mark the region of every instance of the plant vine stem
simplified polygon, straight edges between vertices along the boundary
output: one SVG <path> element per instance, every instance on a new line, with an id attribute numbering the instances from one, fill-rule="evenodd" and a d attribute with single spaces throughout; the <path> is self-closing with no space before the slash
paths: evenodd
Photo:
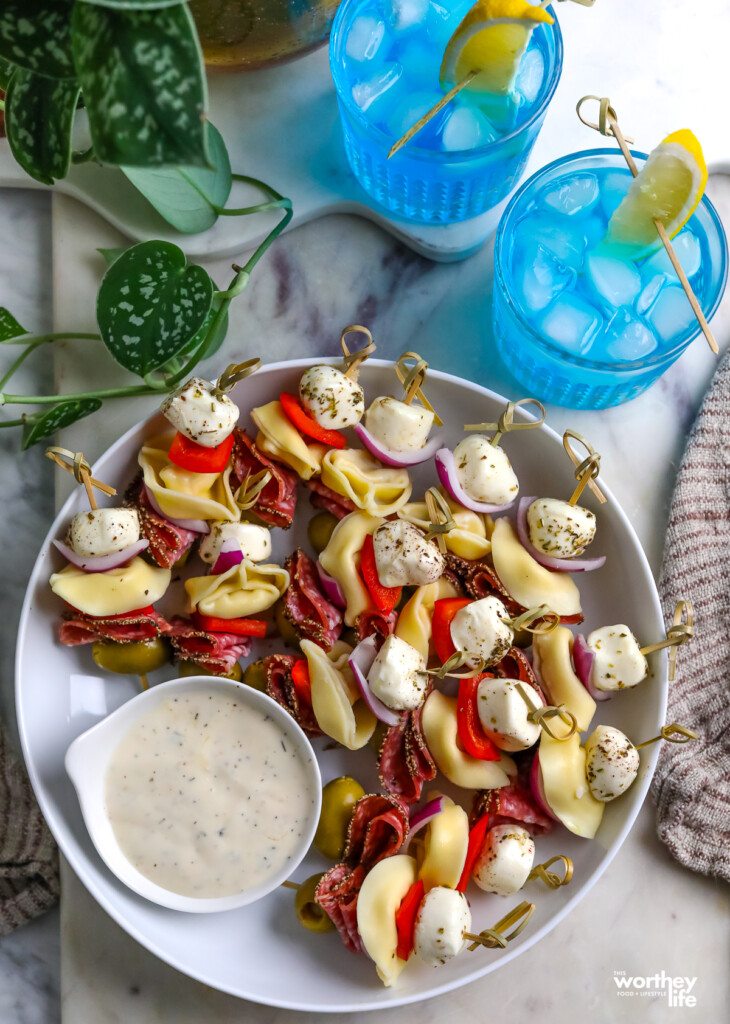
<path id="1" fill-rule="evenodd" d="M 5 428 L 12 427 L 23 426 L 25 421 L 24 417 L 13 420 L 5 421 L 0 421 L 0 429 Z"/>
<path id="2" fill-rule="evenodd" d="M 28 356 L 38 347 L 44 342 L 36 341 L 28 344 L 26 348 L 20 353 L 12 363 L 6 372 L 0 380 L 0 392 L 14 375 Z"/>
<path id="3" fill-rule="evenodd" d="M 143 396 L 159 394 L 159 391 L 144 385 L 134 385 L 125 387 L 90 392 L 70 394 L 32 396 L 0 394 L 0 406 L 16 404 L 26 405 L 47 404 L 56 404 L 76 400 L 99 398 L 99 399 L 110 398 Z"/>
<path id="4" fill-rule="evenodd" d="M 66 332 L 60 332 L 34 336 L 23 335 L 16 338 L 7 339 L 0 343 L 4 345 L 32 345 L 50 342 L 58 340 L 93 340 L 97 341 L 101 340 L 101 335 L 92 333 Z"/>

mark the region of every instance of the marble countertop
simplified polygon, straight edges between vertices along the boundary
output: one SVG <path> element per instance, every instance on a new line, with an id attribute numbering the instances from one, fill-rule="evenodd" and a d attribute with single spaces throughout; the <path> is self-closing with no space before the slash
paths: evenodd
<path id="1" fill-rule="evenodd" d="M 575 911 L 544 941 L 496 973 L 447 997 L 379 1015 L 393 1024 L 484 1020 L 485 1005 L 524 1021 L 534 1012 L 546 1024 L 591 1020 L 601 1024 L 623 1019 L 644 1022 L 723 1018 L 730 996 L 727 886 L 681 869 L 654 836 L 652 804 L 646 804 L 632 833 L 610 867 Z M 500 365 L 489 334 L 491 263 L 490 246 L 466 263 L 436 266 L 424 260 L 367 222 L 335 215 L 286 235 L 259 266 L 248 291 L 235 303 L 225 353 L 266 351 L 269 359 L 335 351 L 342 324 L 357 321 L 369 324 L 385 357 L 412 347 L 432 361 L 516 399 L 520 389 Z M 64 880 L 66 907 L 60 940 L 58 911 L 0 941 L 0 1020 L 5 1024 L 53 1024 L 63 1016 L 64 1024 L 112 1024 L 119 1021 L 231 1024 L 235 1022 L 305 1024 L 313 1017 L 240 1002 L 183 977 L 140 947 L 103 913 L 68 871 Z M 559 431 L 569 424 L 588 436 L 603 454 L 603 474 L 635 526 L 656 572 L 659 566 L 668 501 L 685 438 L 713 372 L 716 359 L 697 341 L 655 388 L 634 403 L 607 412 L 578 414 L 550 408 L 549 421 Z M 39 451 L 17 456 L 17 436 L 0 435 L 0 464 L 5 496 L 0 532 L 6 559 L 5 584 L 0 597 L 0 692 L 4 719 L 12 724 L 12 654 L 22 592 L 36 551 L 53 515 L 53 476 Z M 49 329 L 51 319 L 51 204 L 47 194 L 0 192 L 0 301 L 34 332 Z M 696 1008 L 668 1010 L 665 996 L 619 996 L 615 976 L 644 977 L 660 974 L 695 978 Z M 38 358 L 19 380 L 25 387 L 51 387 L 49 364 Z M 106 427 L 114 431 L 149 411 L 149 404 L 116 407 Z M 730 342 L 730 298 L 712 323 L 723 351 Z M 730 181 L 712 181 L 709 191 L 730 224 Z M 106 445 L 105 439 L 82 423 L 77 429 L 92 460 Z M 73 294 L 64 296 L 63 309 L 73 309 L 78 329 L 93 318 L 93 309 L 73 303 Z M 70 260 L 82 234 L 89 254 L 98 237 L 78 230 L 66 239 Z M 110 374 L 108 365 L 88 368 L 89 379 Z M 65 206 L 64 225 L 72 213 L 85 226 L 83 210 Z M 78 273 L 100 272 L 90 256 Z"/>

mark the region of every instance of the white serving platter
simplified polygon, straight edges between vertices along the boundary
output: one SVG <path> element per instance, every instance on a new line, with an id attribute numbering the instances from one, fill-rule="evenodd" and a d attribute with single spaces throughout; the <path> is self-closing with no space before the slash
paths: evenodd
<path id="1" fill-rule="evenodd" d="M 64 648 L 55 639 L 61 608 L 47 585 L 48 574 L 61 563 L 50 541 L 64 533 L 69 518 L 85 504 L 80 488 L 67 500 L 42 546 L 28 586 L 18 637 L 16 691 L 19 725 L 26 762 L 42 810 L 68 862 L 102 907 L 142 945 L 181 971 L 213 987 L 256 1002 L 291 1009 L 338 1013 L 396 1007 L 449 991 L 496 969 L 545 937 L 591 887 L 616 854 L 633 823 L 649 787 L 658 752 L 657 745 L 644 750 L 639 777 L 629 793 L 608 807 L 595 841 L 584 841 L 559 828 L 536 843 L 539 862 L 561 852 L 573 858 L 576 873 L 570 886 L 553 891 L 533 882 L 520 894 L 538 905 L 529 926 L 506 950 L 465 953 L 436 971 L 412 962 L 394 989 L 383 989 L 369 960 L 346 951 L 335 932 L 321 936 L 305 932 L 294 918 L 291 892 L 282 888 L 252 906 L 222 914 L 187 915 L 156 906 L 125 887 L 105 866 L 86 831 L 74 789 L 64 770 L 64 758 L 71 741 L 137 692 L 134 679 L 100 674 L 87 647 Z M 604 484 L 609 501 L 599 509 L 590 495 L 585 501 L 600 517 L 596 549 L 609 555 L 605 568 L 579 578 L 587 629 L 614 622 L 627 622 L 645 644 L 663 636 L 663 623 L 656 589 L 647 561 L 632 527 Z M 572 490 L 572 469 L 557 435 L 545 427 L 506 438 L 506 447 L 525 492 L 559 496 Z M 599 707 L 595 721 L 617 726 L 637 741 L 656 735 L 665 720 L 667 689 L 665 651 L 651 656 L 650 677 L 640 686 Z M 450 446 L 460 440 L 462 423 L 496 419 L 506 402 L 494 393 L 448 374 L 430 371 L 428 393 L 446 424 L 444 432 Z M 127 431 L 94 465 L 94 474 L 123 491 L 136 470 L 136 454 L 143 440 L 160 428 L 159 416 Z M 247 420 L 247 410 L 294 388 L 309 359 L 271 365 L 239 384 L 234 397 Z M 316 740 L 323 781 L 347 772 L 358 777 L 368 791 L 378 788 L 374 759 L 368 747 L 357 753 L 324 749 L 325 742 Z M 490 926 L 519 900 L 482 894 L 470 889 L 475 930 Z M 297 519 L 292 531 L 274 531 L 274 557 L 281 560 L 296 544 L 304 545 L 310 504 L 302 494 Z M 396 382 L 391 363 L 371 359 L 361 376 L 368 398 L 394 390 Z M 318 853 L 310 854 L 294 876 L 299 881 L 330 866 Z M 436 479 L 428 465 L 414 473 L 416 495 Z M 174 668 L 155 674 L 155 682 L 175 675 Z M 274 641 L 265 641 L 269 649 L 284 649 Z"/>

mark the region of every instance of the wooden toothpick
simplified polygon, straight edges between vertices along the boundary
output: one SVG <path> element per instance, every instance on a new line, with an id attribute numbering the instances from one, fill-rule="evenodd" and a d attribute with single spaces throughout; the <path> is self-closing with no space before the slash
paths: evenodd
<path id="1" fill-rule="evenodd" d="M 116 494 L 116 489 L 92 477 L 90 465 L 81 451 L 74 452 L 59 446 L 49 446 L 45 452 L 46 456 L 61 468 L 73 474 L 76 481 L 85 487 L 90 507 L 93 511 L 98 508 L 94 493 L 95 488 L 110 496 Z"/>
<path id="2" fill-rule="evenodd" d="M 390 149 L 387 159 L 391 158 L 418 133 L 438 113 L 479 74 L 479 70 L 472 70 L 458 83 L 450 90 L 414 124 L 405 133 Z"/>
<path id="3" fill-rule="evenodd" d="M 580 120 L 587 126 L 599 131 L 602 135 L 615 137 L 633 177 L 638 177 L 638 169 L 627 144 L 634 142 L 630 137 L 624 136 L 618 124 L 616 113 L 608 98 L 589 95 L 583 97 L 579 102 L 576 109 Z M 654 219 L 654 224 L 664 247 L 705 337 L 714 354 L 719 354 L 719 348 L 712 332 L 696 297 L 676 254 L 663 223 L 658 219 Z M 581 108 L 586 100 L 598 100 L 600 108 L 598 125 L 588 121 L 581 115 Z"/>

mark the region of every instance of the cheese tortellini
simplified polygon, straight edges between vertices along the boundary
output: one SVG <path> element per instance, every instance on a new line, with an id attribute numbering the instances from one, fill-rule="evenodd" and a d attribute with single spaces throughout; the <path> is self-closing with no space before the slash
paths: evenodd
<path id="1" fill-rule="evenodd" d="M 373 515 L 387 516 L 396 512 L 408 502 L 412 489 L 410 478 L 407 470 L 385 467 L 367 451 L 355 449 L 329 449 L 322 462 L 322 482 L 337 493 L 349 499 L 359 508 Z"/>
<path id="2" fill-rule="evenodd" d="M 395 920 L 395 915 L 404 897 L 417 878 L 417 867 L 415 859 L 405 854 L 397 854 L 379 861 L 368 873 L 359 892 L 357 903 L 357 928 L 366 951 L 375 964 L 378 976 L 386 987 L 393 986 L 407 962 L 397 956 L 398 935 Z"/>
<path id="3" fill-rule="evenodd" d="M 122 614 L 152 605 L 162 597 L 170 584 L 172 570 L 151 565 L 138 556 L 122 566 L 101 572 L 90 573 L 70 564 L 57 573 L 52 574 L 49 582 L 53 592 L 76 609 L 91 616 L 100 617 Z"/>
<path id="4" fill-rule="evenodd" d="M 435 886 L 457 887 L 466 861 L 469 833 L 469 823 L 467 814 L 462 807 L 445 797 L 445 809 L 433 818 L 428 827 L 425 839 L 425 853 L 419 872 L 419 878 L 423 881 L 426 893 Z"/>
<path id="5" fill-rule="evenodd" d="M 437 599 L 460 597 L 460 592 L 448 579 L 441 577 L 437 582 L 419 587 L 401 610 L 394 634 L 408 643 L 420 653 L 426 664 L 428 661 L 431 636 L 433 609 Z"/>
<path id="6" fill-rule="evenodd" d="M 568 830 L 583 838 L 594 838 L 602 819 L 605 804 L 597 800 L 590 791 L 586 776 L 586 751 L 581 745 L 578 733 L 563 741 L 553 739 L 543 731 L 538 752 L 541 777 L 546 800 L 551 810 Z"/>
<path id="7" fill-rule="evenodd" d="M 460 505 L 448 496 L 444 495 L 455 523 L 455 528 L 443 535 L 447 550 L 463 558 L 471 560 L 482 558 L 491 551 L 490 537 L 493 526 L 492 517 L 479 514 Z M 420 501 L 407 503 L 398 513 L 398 517 L 406 520 L 424 530 L 428 529 L 430 521 L 426 504 Z"/>
<path id="8" fill-rule="evenodd" d="M 345 597 L 346 605 L 344 620 L 347 626 L 355 626 L 359 615 L 371 607 L 372 601 L 359 573 L 360 555 L 366 536 L 372 533 L 385 521 L 381 518 L 372 516 L 365 512 L 353 512 L 346 516 L 337 524 L 326 547 L 321 553 L 319 559 L 322 568 L 339 583 Z"/>
<path id="9" fill-rule="evenodd" d="M 257 447 L 266 454 L 290 467 L 304 480 L 308 480 L 321 471 L 323 457 L 326 447 L 320 444 L 306 444 L 301 435 L 295 428 L 284 412 L 281 403 L 277 400 L 251 410 L 251 416 L 259 431 L 256 441 Z"/>
<path id="10" fill-rule="evenodd" d="M 300 647 L 307 660 L 311 686 L 312 708 L 319 727 L 327 735 L 348 749 L 355 750 L 365 746 L 375 730 L 376 719 L 363 700 L 348 663 L 352 648 L 342 641 L 336 642 L 331 651 L 326 652 L 309 640 L 302 640 Z"/>
<path id="11" fill-rule="evenodd" d="M 559 616 L 570 616 L 581 614 L 580 592 L 568 573 L 562 572 L 552 572 L 541 565 L 530 555 L 520 542 L 516 531 L 509 518 L 501 517 L 495 522 L 492 538 L 492 557 L 496 573 L 509 594 L 524 608 L 533 608 L 544 604 Z"/>
<path id="12" fill-rule="evenodd" d="M 437 690 L 433 690 L 423 706 L 422 725 L 425 740 L 439 771 L 455 785 L 468 789 L 493 789 L 508 785 L 510 775 L 516 775 L 517 770 L 514 761 L 503 753 L 498 761 L 486 761 L 475 758 L 464 751 L 458 743 L 457 700 L 447 696 Z"/>
<path id="13" fill-rule="evenodd" d="M 252 616 L 269 608 L 283 595 L 289 584 L 290 578 L 286 570 L 274 564 L 255 564 L 246 559 L 223 574 L 189 578 L 184 584 L 191 607 L 203 614 L 228 619 Z"/>
<path id="14" fill-rule="evenodd" d="M 565 705 L 566 709 L 575 716 L 580 733 L 588 729 L 596 710 L 596 703 L 574 672 L 571 659 L 573 636 L 568 628 L 560 626 L 548 634 L 533 636 L 533 662 L 548 701 L 555 705 Z"/>
<path id="15" fill-rule="evenodd" d="M 181 468 L 170 462 L 168 452 L 174 435 L 164 435 L 152 439 L 142 447 L 138 457 L 138 462 L 143 471 L 144 482 L 165 516 L 175 519 L 193 519 L 235 521 L 240 520 L 240 510 L 236 504 L 230 485 L 231 468 L 227 467 L 223 473 L 195 473 Z"/>

